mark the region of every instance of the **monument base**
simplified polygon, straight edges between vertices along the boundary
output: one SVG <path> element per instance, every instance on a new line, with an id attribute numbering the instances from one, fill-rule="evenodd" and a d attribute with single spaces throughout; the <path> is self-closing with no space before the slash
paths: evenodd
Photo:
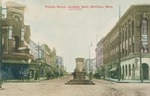
<path id="1" fill-rule="evenodd" d="M 93 81 L 89 80 L 84 80 L 75 79 L 67 81 L 68 82 L 64 84 L 71 85 L 95 85 L 95 83 Z"/>
<path id="2" fill-rule="evenodd" d="M 76 60 L 76 67 L 74 71 L 73 76 L 74 78 L 72 80 L 66 81 L 68 82 L 64 84 L 73 85 L 78 85 L 76 84 L 85 85 L 94 85 L 96 84 L 92 82 L 94 81 L 88 80 L 86 80 L 85 75 L 86 75 L 85 72 L 84 67 L 83 69 L 84 58 L 78 58 L 74 59 Z"/>
<path id="3" fill-rule="evenodd" d="M 94 82 L 90 80 L 86 80 L 85 77 L 85 72 L 75 72 L 75 74 L 74 79 L 67 81 L 68 82 L 64 84 L 73 85 L 95 85 L 95 83 Z"/>

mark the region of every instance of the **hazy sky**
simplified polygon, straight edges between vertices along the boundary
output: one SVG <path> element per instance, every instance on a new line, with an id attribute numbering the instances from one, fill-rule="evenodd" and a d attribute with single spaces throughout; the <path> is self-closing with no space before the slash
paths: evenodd
<path id="1" fill-rule="evenodd" d="M 55 46 L 57 53 L 57 55 L 62 56 L 64 60 L 64 64 L 67 70 L 67 71 L 71 72 L 74 70 L 75 66 L 75 58 L 78 57 L 84 57 L 85 59 L 89 58 L 89 47 L 91 42 L 92 42 L 92 46 L 90 47 L 91 51 L 90 49 L 91 58 L 95 58 L 95 53 L 96 43 L 110 31 L 119 19 L 119 4 L 121 8 L 121 17 L 127 9 L 133 4 L 150 4 L 150 0 L 97 0 L 8 0 L 19 3 L 26 5 L 25 14 L 25 24 L 30 25 L 31 29 L 31 38 L 34 42 L 38 43 L 39 42 L 48 44 L 51 49 Z M 77 10 L 71 10 L 67 7 L 70 6 L 87 6 L 90 8 L 84 8 Z M 66 6 L 66 8 L 46 8 L 46 6 L 52 7 L 62 6 Z M 98 6 L 102 8 L 91 8 L 91 6 Z M 106 6 L 110 6 L 112 8 L 106 8 Z M 7 1 L 9 1 L 7 0 L 3 0 L 3 3 Z"/>

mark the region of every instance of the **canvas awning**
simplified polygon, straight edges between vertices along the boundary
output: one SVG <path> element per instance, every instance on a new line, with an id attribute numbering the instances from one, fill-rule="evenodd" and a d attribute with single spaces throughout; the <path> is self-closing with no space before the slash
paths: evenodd
<path id="1" fill-rule="evenodd" d="M 2 60 L 3 63 L 8 63 L 21 64 L 26 64 L 28 63 L 24 60 L 12 60 L 8 59 L 10 60 Z"/>
<path id="2" fill-rule="evenodd" d="M 110 72 L 118 70 L 117 69 L 117 67 L 113 67 L 113 68 L 109 70 Z"/>

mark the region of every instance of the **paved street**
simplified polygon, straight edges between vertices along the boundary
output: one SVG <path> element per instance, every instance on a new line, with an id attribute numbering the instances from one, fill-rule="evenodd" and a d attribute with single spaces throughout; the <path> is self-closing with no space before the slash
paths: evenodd
<path id="1" fill-rule="evenodd" d="M 4 83 L 3 86 L 4 90 L 0 90 L 0 96 L 150 96 L 150 90 L 149 92 L 150 87 L 150 83 L 117 83 L 108 81 L 98 80 L 94 79 L 93 81 L 97 84 L 95 85 L 67 85 L 63 84 L 69 79 L 69 77 L 65 77 L 65 78 L 50 80 L 40 82 L 30 83 Z"/>

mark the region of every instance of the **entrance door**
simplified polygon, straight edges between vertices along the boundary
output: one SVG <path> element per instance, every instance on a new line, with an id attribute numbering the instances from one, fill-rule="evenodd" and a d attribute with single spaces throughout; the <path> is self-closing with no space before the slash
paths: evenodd
<path id="1" fill-rule="evenodd" d="M 142 64 L 143 72 L 143 79 L 147 80 L 148 78 L 149 80 L 149 68 L 148 64 L 144 63 Z"/>

